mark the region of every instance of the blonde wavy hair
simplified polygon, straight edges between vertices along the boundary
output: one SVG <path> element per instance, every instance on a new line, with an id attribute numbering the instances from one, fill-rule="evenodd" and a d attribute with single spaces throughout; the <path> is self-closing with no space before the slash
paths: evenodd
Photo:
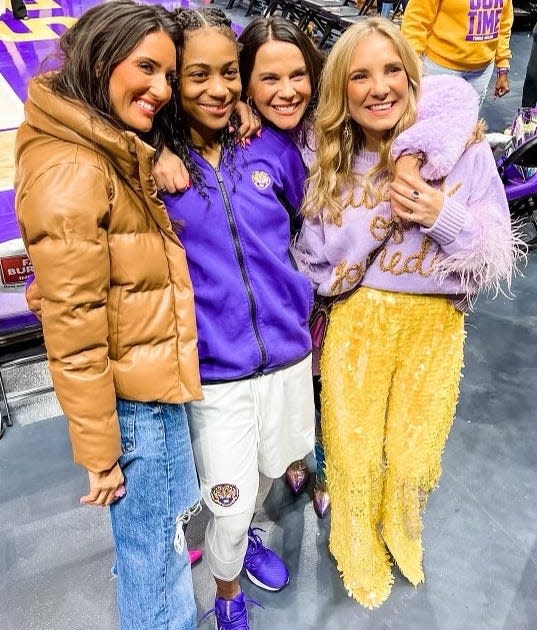
<path id="1" fill-rule="evenodd" d="M 313 220 L 325 209 L 327 221 L 340 224 L 343 208 L 351 203 L 355 205 L 352 194 L 356 183 L 353 167 L 355 158 L 364 147 L 365 137 L 360 126 L 350 117 L 347 94 L 350 66 L 356 47 L 363 39 L 376 34 L 388 39 L 401 59 L 409 83 L 409 98 L 407 108 L 394 128 L 388 131 L 380 144 L 378 164 L 365 174 L 362 184 L 364 189 L 361 202 L 374 207 L 378 202 L 374 189 L 383 194 L 392 176 L 394 163 L 390 155 L 391 146 L 396 137 L 415 122 L 420 84 L 421 70 L 419 59 L 398 29 L 390 22 L 381 18 L 369 18 L 352 26 L 344 32 L 329 53 L 322 75 L 314 130 L 315 134 L 316 158 L 311 170 L 303 210 L 304 216 Z M 351 128 L 351 133 L 345 133 L 347 122 Z"/>

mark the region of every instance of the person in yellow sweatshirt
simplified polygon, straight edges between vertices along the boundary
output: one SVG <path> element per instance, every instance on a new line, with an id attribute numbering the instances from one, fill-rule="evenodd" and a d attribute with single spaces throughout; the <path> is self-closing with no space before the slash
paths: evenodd
<path id="1" fill-rule="evenodd" d="M 497 74 L 494 96 L 499 98 L 510 91 L 508 76 L 511 54 L 509 43 L 513 19 L 513 7 L 512 0 L 410 0 L 405 10 L 402 25 L 402 33 L 417 53 L 422 57 L 424 74 L 455 74 L 467 80 L 479 94 L 481 104 L 485 98 L 490 80 L 495 66 Z"/>

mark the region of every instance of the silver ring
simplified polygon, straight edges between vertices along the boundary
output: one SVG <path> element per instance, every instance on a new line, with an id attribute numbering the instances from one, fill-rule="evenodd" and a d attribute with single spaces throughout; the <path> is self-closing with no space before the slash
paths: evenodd
<path id="1" fill-rule="evenodd" d="M 420 195 L 419 191 L 415 190 L 413 190 L 412 193 L 412 200 L 415 202 L 419 201 Z"/>
<path id="2" fill-rule="evenodd" d="M 167 191 L 166 187 L 157 187 L 158 192 L 165 192 Z"/>

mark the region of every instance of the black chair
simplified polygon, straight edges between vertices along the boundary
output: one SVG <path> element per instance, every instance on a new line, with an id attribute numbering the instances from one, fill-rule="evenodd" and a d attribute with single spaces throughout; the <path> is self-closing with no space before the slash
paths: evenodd
<path id="1" fill-rule="evenodd" d="M 402 7 L 403 1 L 401 0 L 396 0 L 398 1 L 394 3 L 393 13 L 392 16 L 392 20 L 397 15 L 399 11 L 402 11 Z"/>
<path id="2" fill-rule="evenodd" d="M 326 26 L 319 42 L 319 48 L 324 48 L 330 43 L 330 39 L 334 36 L 338 37 L 342 33 L 351 25 L 359 21 L 367 19 L 364 8 L 356 9 L 349 7 L 335 10 L 328 7 L 323 10 L 323 15 L 326 19 Z M 366 0 L 365 6 L 372 3 L 375 0 Z"/>
<path id="3" fill-rule="evenodd" d="M 268 5 L 265 0 L 250 0 L 249 6 L 247 8 L 245 15 L 247 16 L 251 15 L 254 11 L 259 13 L 259 14 L 263 15 L 267 9 Z"/>
<path id="4" fill-rule="evenodd" d="M 236 3 L 237 0 L 229 0 L 226 6 L 226 9 L 232 9 Z M 239 2 L 242 0 L 238 0 Z M 213 0 L 210 1 L 213 2 Z"/>
<path id="5" fill-rule="evenodd" d="M 376 0 L 365 0 L 361 6 L 359 10 L 359 15 L 367 15 L 368 13 L 376 2 Z"/>
<path id="6" fill-rule="evenodd" d="M 299 27 L 305 20 L 309 12 L 302 4 L 301 2 L 290 2 L 286 0 L 273 0 L 268 3 L 266 11 L 264 13 L 265 16 L 271 16 L 278 13 L 283 17 L 293 22 Z"/>
<path id="7" fill-rule="evenodd" d="M 300 2 L 294 2 L 287 0 L 269 0 L 267 3 L 267 7 L 264 14 L 265 16 L 269 16 L 273 15 L 278 12 L 283 16 L 281 17 L 286 17 L 295 15 L 297 11 L 302 15 L 304 10 Z"/>

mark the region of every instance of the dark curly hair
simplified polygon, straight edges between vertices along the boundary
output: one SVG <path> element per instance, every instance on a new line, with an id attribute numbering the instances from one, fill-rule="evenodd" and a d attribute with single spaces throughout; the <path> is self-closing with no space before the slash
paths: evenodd
<path id="1" fill-rule="evenodd" d="M 202 193 L 206 197 L 203 178 L 199 168 L 190 156 L 190 149 L 192 145 L 191 132 L 185 120 L 184 113 L 181 107 L 179 93 L 176 92 L 170 102 L 163 110 L 162 120 L 164 141 L 167 147 L 181 158 L 188 172 L 193 183 Z M 218 29 L 236 45 L 239 52 L 239 46 L 236 36 L 231 27 L 231 22 L 221 10 L 213 7 L 199 9 L 177 9 L 174 13 L 174 18 L 179 28 L 180 33 L 177 45 L 179 57 L 179 70 L 182 62 L 182 55 L 188 34 L 207 27 Z M 219 141 L 224 150 L 223 155 L 226 164 L 234 171 L 235 149 L 238 138 L 237 131 L 232 132 L 226 127 L 221 131 Z M 230 122 L 233 129 L 237 130 L 239 126 L 238 121 L 233 114 Z M 162 148 L 161 144 L 157 141 L 156 146 L 158 154 Z"/>

